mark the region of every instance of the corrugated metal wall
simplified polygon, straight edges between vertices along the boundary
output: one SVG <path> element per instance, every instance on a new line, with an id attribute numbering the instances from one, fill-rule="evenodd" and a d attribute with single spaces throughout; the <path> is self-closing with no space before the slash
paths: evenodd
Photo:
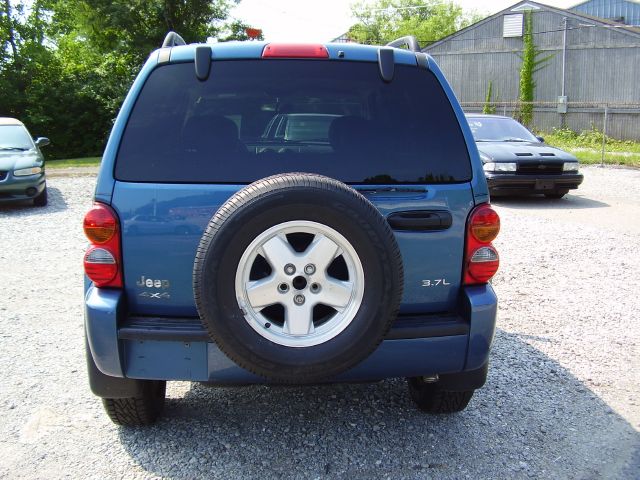
<path id="1" fill-rule="evenodd" d="M 563 14 L 541 8 L 533 13 L 534 44 L 542 51 L 541 57 L 550 57 L 542 68 L 533 75 L 536 85 L 535 99 L 539 102 L 552 102 L 545 106 L 535 108 L 535 129 L 546 130 L 564 125 L 576 130 L 601 128 L 603 110 L 600 105 L 616 103 L 616 108 L 610 108 L 609 130 L 619 138 L 640 140 L 640 35 L 632 36 L 617 29 L 593 26 L 584 20 L 569 15 L 567 19 L 567 44 L 565 74 L 565 93 L 569 101 L 569 113 L 563 115 L 556 113 L 555 103 L 562 90 L 562 54 Z M 480 23 L 452 38 L 425 49 L 438 63 L 463 105 L 484 101 L 490 80 L 493 86 L 493 100 L 513 102 L 518 98 L 519 71 L 521 64 L 522 38 L 503 38 L 503 15 Z"/>
<path id="2" fill-rule="evenodd" d="M 640 25 L 640 4 L 633 2 L 622 0 L 591 0 L 575 6 L 569 10 L 601 18 L 619 21 L 619 19 L 628 25 Z"/>

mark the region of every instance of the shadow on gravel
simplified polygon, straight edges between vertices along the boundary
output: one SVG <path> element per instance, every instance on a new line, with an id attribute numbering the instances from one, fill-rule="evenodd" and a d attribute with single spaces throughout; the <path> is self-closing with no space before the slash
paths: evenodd
<path id="1" fill-rule="evenodd" d="M 61 191 L 57 188 L 49 185 L 47 187 L 48 202 L 47 206 L 43 207 L 34 206 L 32 199 L 14 203 L 0 203 L 0 217 L 10 216 L 14 217 L 23 216 L 29 216 L 39 214 L 62 211 L 66 210 L 68 206 Z"/>
<path id="2" fill-rule="evenodd" d="M 605 208 L 610 206 L 609 204 L 581 196 L 577 194 L 568 194 L 560 199 L 550 199 L 541 195 L 523 196 L 491 196 L 491 203 L 506 208 L 529 209 L 576 209 Z"/>
<path id="3" fill-rule="evenodd" d="M 498 331 L 487 385 L 477 392 L 465 413 L 448 416 L 427 416 L 416 410 L 408 397 L 404 380 L 394 379 L 374 384 L 334 385 L 306 387 L 270 387 L 212 388 L 194 384 L 183 398 L 168 399 L 165 418 L 158 425 L 145 429 L 119 429 L 120 442 L 135 462 L 151 474 L 173 478 L 343 478 L 347 479 L 394 478 L 525 478 L 529 477 L 566 478 L 631 478 L 637 475 L 640 464 L 640 434 L 564 368 L 514 334 Z"/>

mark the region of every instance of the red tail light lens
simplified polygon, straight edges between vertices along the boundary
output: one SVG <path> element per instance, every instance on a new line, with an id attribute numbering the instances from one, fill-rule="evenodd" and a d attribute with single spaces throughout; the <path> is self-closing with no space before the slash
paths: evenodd
<path id="1" fill-rule="evenodd" d="M 464 285 L 485 284 L 495 275 L 499 267 L 499 255 L 491 243 L 496 237 L 500 229 L 500 220 L 498 215 L 489 204 L 484 204 L 475 208 L 470 214 L 467 226 L 467 233 L 463 279 Z"/>
<path id="2" fill-rule="evenodd" d="M 328 51 L 324 45 L 302 44 L 267 44 L 264 49 L 262 55 L 263 58 L 329 58 L 329 54 Z"/>
<path id="3" fill-rule="evenodd" d="M 118 288 L 122 287 L 121 251 L 119 229 L 119 221 L 116 212 L 106 205 L 97 202 L 85 216 L 84 221 L 84 231 L 91 244 L 84 257 L 84 267 L 86 275 L 92 280 L 97 287 L 113 287 Z"/>

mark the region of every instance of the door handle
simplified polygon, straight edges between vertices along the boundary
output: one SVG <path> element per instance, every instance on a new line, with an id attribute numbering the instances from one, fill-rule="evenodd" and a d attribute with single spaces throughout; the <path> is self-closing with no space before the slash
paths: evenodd
<path id="1" fill-rule="evenodd" d="M 394 212 L 387 217 L 387 220 L 392 229 L 404 231 L 438 231 L 445 230 L 451 227 L 452 223 L 452 216 L 450 212 L 443 210 L 417 210 L 411 211 Z"/>

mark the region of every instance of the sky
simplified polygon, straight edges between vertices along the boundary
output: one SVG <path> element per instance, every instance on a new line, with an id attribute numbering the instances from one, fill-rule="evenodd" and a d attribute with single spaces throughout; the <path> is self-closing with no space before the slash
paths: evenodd
<path id="1" fill-rule="evenodd" d="M 262 29 L 266 41 L 327 42 L 346 32 L 353 22 L 350 9 L 351 0 L 244 0 L 231 12 L 233 16 L 251 25 Z M 453 0 L 466 10 L 473 10 L 479 13 L 490 15 L 506 8 L 518 2 L 518 0 Z M 581 0 L 547 0 L 538 2 L 561 8 L 567 8 L 581 2 Z"/>

